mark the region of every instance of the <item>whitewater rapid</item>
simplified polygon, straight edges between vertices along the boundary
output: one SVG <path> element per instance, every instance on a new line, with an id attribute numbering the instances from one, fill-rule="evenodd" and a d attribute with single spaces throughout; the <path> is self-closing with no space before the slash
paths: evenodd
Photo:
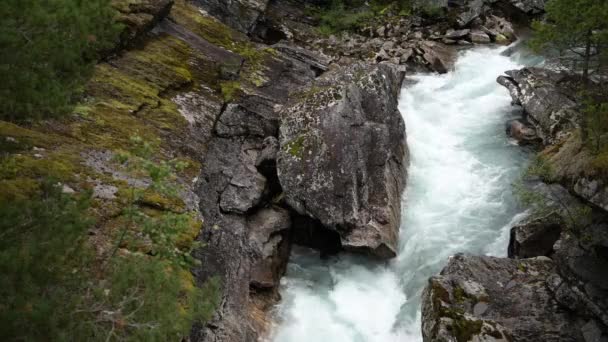
<path id="1" fill-rule="evenodd" d="M 515 58 L 503 57 L 497 48 L 476 48 L 463 53 L 458 60 L 454 71 L 443 75 L 431 74 L 409 76 L 401 95 L 399 108 L 405 120 L 411 161 L 407 188 L 402 200 L 403 214 L 400 235 L 400 248 L 397 258 L 387 263 L 375 263 L 358 256 L 342 255 L 323 261 L 315 251 L 297 247 L 292 253 L 287 273 L 281 284 L 282 300 L 275 312 L 276 323 L 270 340 L 275 342 L 413 342 L 422 340 L 420 328 L 420 294 L 429 277 L 441 270 L 451 255 L 459 252 L 502 256 L 506 254 L 509 227 L 522 216 L 512 193 L 512 184 L 520 175 L 528 159 L 526 152 L 511 143 L 505 135 L 505 122 L 515 115 L 507 90 L 496 84 L 496 77 L 507 70 L 521 67 Z"/>

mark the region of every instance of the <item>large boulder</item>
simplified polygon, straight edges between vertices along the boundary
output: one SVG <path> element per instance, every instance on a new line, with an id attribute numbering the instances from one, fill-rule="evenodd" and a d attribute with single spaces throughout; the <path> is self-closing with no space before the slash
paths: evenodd
<path id="1" fill-rule="evenodd" d="M 418 44 L 418 48 L 422 56 L 423 60 L 427 63 L 431 70 L 441 73 L 446 73 L 452 69 L 456 60 L 456 50 L 444 44 L 432 41 L 423 41 Z"/>
<path id="2" fill-rule="evenodd" d="M 511 70 L 506 72 L 507 76 L 498 77 L 498 83 L 508 88 L 513 99 L 513 103 L 521 104 L 525 112 L 527 121 L 534 126 L 544 144 L 554 144 L 562 141 L 570 135 L 575 127 L 579 126 L 580 115 L 576 110 L 576 103 L 568 96 L 570 92 L 561 85 L 567 82 L 569 75 L 540 68 L 524 68 L 520 70 Z"/>
<path id="3" fill-rule="evenodd" d="M 396 253 L 398 233 L 400 223 L 401 195 L 405 184 L 408 155 L 405 138 L 405 126 L 397 105 L 403 77 L 397 66 L 386 64 L 374 65 L 357 64 L 324 75 L 310 91 L 299 94 L 298 99 L 284 110 L 280 130 L 280 150 L 278 160 L 278 174 L 287 203 L 300 214 L 317 219 L 325 228 L 339 232 L 343 248 L 350 251 L 370 253 L 382 258 L 394 257 Z"/>
<path id="4" fill-rule="evenodd" d="M 455 255 L 438 276 L 432 277 L 424 291 L 422 301 L 422 319 L 423 341 L 504 341 L 535 342 L 582 341 L 582 333 L 580 329 L 583 323 L 576 320 L 567 312 L 558 308 L 558 304 L 545 282 L 549 276 L 555 274 L 555 263 L 546 257 L 518 260 L 492 257 Z"/>

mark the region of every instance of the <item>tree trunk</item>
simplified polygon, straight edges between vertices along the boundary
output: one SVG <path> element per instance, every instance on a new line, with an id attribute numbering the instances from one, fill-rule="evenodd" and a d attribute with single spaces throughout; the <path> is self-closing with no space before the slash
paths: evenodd
<path id="1" fill-rule="evenodd" d="M 588 76 L 589 78 L 589 72 L 591 55 L 592 41 L 592 32 L 593 31 L 589 30 L 586 35 L 586 42 L 584 58 L 583 73 L 583 81 L 586 89 L 587 87 L 589 81 Z"/>
<path id="2" fill-rule="evenodd" d="M 588 91 L 589 81 L 589 72 L 591 55 L 592 33 L 593 31 L 589 30 L 586 35 L 586 42 L 584 58 L 583 65 L 583 87 L 584 91 Z M 583 144 L 587 144 L 588 140 L 588 118 L 584 115 L 581 120 L 581 138 Z"/>

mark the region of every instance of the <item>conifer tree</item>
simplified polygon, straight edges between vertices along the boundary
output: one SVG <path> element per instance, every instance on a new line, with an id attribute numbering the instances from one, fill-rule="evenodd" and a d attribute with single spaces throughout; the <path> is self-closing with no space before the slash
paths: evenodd
<path id="1" fill-rule="evenodd" d="M 114 21 L 115 13 L 108 0 L 1 0 L 0 5 L 0 72 L 2 79 L 0 83 L 0 119 L 22 120 L 30 117 L 39 118 L 60 115 L 67 112 L 84 83 L 91 74 L 99 50 L 108 48 L 114 43 L 119 29 Z"/>

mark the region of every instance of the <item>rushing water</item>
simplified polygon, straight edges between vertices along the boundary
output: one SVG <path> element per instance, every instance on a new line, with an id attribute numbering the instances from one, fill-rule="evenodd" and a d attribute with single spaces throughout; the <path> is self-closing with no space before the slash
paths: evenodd
<path id="1" fill-rule="evenodd" d="M 421 341 L 420 324 L 420 294 L 428 278 L 444 266 L 449 256 L 459 252 L 494 255 L 506 255 L 508 230 L 513 221 L 522 216 L 513 197 L 511 184 L 520 174 L 527 161 L 526 153 L 508 141 L 505 135 L 505 123 L 513 114 L 508 92 L 494 81 L 505 70 L 521 67 L 513 58 L 500 56 L 500 49 L 481 48 L 467 51 L 459 58 L 454 72 L 443 75 L 419 75 L 408 78 L 415 83 L 403 89 L 400 101 L 400 110 L 406 122 L 411 158 L 407 188 L 403 198 L 403 213 L 398 258 L 386 263 L 374 263 L 357 256 L 343 255 L 327 260 L 321 260 L 316 252 L 302 248 L 294 250 L 281 289 L 282 301 L 276 311 L 277 323 L 271 338 L 274 342 L 392 342 Z"/>

